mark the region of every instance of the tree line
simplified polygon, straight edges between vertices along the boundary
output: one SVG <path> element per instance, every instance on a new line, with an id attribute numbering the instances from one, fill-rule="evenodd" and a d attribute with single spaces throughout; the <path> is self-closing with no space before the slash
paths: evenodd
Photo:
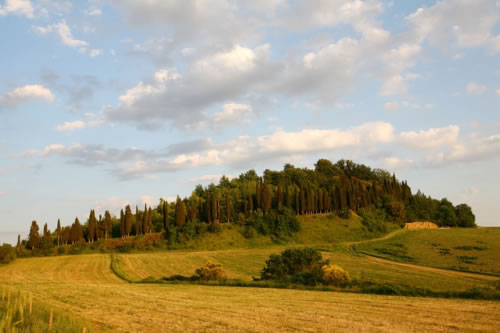
<path id="1" fill-rule="evenodd" d="M 56 231 L 51 233 L 46 224 L 40 235 L 38 223 L 33 220 L 26 245 L 33 250 L 47 244 L 62 245 L 96 241 L 119 237 L 126 238 L 131 236 L 163 232 L 165 239 L 189 237 L 203 229 L 204 224 L 209 231 L 217 231 L 220 223 L 234 222 L 253 227 L 260 233 L 270 232 L 279 237 L 282 232 L 292 233 L 298 230 L 293 216 L 350 212 L 370 208 L 383 211 L 385 218 L 397 223 L 423 220 L 436 222 L 440 226 L 450 226 L 471 227 L 475 226 L 475 218 L 470 207 L 464 203 L 455 207 L 448 199 L 437 200 L 418 192 L 414 195 L 406 181 L 399 181 L 394 174 L 382 169 L 374 169 L 362 164 L 357 164 L 349 160 L 340 160 L 335 163 L 325 159 L 319 159 L 314 169 L 298 168 L 286 163 L 282 171 L 265 170 L 261 177 L 253 169 L 233 179 L 222 176 L 218 184 L 211 184 L 205 187 L 197 185 L 189 197 L 183 198 L 177 197 L 174 203 L 161 198 L 156 208 L 145 205 L 143 210 L 136 206 L 134 212 L 129 204 L 121 210 L 119 216 L 114 216 L 108 211 L 97 217 L 93 208 L 86 222 L 82 225 L 77 217 L 70 226 L 62 227 L 58 219 Z M 263 223 L 268 225 L 264 227 L 257 227 Z"/>

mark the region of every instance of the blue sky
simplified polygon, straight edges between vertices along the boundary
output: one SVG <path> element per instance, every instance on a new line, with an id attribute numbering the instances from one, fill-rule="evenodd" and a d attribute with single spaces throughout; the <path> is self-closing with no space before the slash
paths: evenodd
<path id="1" fill-rule="evenodd" d="M 59 0 L 2 0 L 0 6 L 0 231 L 8 241 L 18 232 L 26 233 L 32 219 L 54 228 L 58 218 L 67 225 L 77 216 L 85 218 L 91 208 L 116 212 L 126 204 L 156 203 L 160 197 L 172 199 L 176 194 L 188 195 L 197 183 L 207 184 L 225 174 L 233 177 L 253 167 L 260 173 L 266 168 L 279 169 L 288 161 L 299 167 L 312 167 L 318 158 L 347 159 L 396 172 L 399 179 L 407 179 L 413 190 L 471 205 L 481 226 L 500 225 L 497 199 L 500 178 L 495 175 L 500 166 L 500 0 L 397 1 L 367 0 L 262 0 L 249 2 L 228 0 L 140 1 L 99 0 L 74 2 Z"/>

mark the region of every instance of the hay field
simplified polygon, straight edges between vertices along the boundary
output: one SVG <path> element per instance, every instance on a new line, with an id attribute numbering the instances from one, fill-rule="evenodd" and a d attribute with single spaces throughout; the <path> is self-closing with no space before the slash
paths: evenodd
<path id="1" fill-rule="evenodd" d="M 500 275 L 500 228 L 478 228 L 476 229 L 450 229 L 428 230 L 410 230 L 398 233 L 392 237 L 381 240 L 361 243 L 355 247 L 362 252 L 392 260 L 434 267 L 490 274 Z"/>

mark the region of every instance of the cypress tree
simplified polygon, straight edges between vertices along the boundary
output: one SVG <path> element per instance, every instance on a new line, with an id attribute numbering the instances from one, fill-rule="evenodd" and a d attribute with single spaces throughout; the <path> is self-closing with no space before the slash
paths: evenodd
<path id="1" fill-rule="evenodd" d="M 302 187 L 300 191 L 300 209 L 301 215 L 303 215 L 306 209 L 306 200 L 304 188 Z"/>
<path id="2" fill-rule="evenodd" d="M 142 232 L 145 234 L 149 233 L 148 232 L 148 212 L 146 203 L 145 202 L 144 211 L 144 212 L 142 220 Z"/>
<path id="3" fill-rule="evenodd" d="M 212 197 L 212 207 L 211 205 L 212 221 L 214 222 L 218 222 L 219 217 L 218 214 L 218 200 L 216 194 L 213 194 Z"/>
<path id="4" fill-rule="evenodd" d="M 122 239 L 125 236 L 126 232 L 125 221 L 123 209 L 121 209 L 120 214 L 120 232 Z"/>
<path id="5" fill-rule="evenodd" d="M 21 247 L 21 238 L 20 234 L 18 234 L 18 238 L 16 247 L 19 248 Z"/>
<path id="6" fill-rule="evenodd" d="M 256 196 L 257 208 L 261 208 L 261 187 L 259 182 L 257 182 L 256 187 Z"/>
<path id="7" fill-rule="evenodd" d="M 38 248 L 40 241 L 39 228 L 36 221 L 32 221 L 32 224 L 30 230 L 28 243 L 32 250 L 36 248 Z"/>
<path id="8" fill-rule="evenodd" d="M 277 191 L 278 189 L 277 198 L 277 207 L 278 209 L 282 209 L 283 205 L 283 189 L 281 185 L 279 183 L 278 186 Z"/>
<path id="9" fill-rule="evenodd" d="M 252 214 L 253 210 L 254 210 L 253 205 L 253 198 L 251 194 L 249 194 L 248 199 L 248 204 L 249 214 Z"/>
<path id="10" fill-rule="evenodd" d="M 153 216 L 152 209 L 153 208 L 149 207 L 148 212 L 148 232 L 151 234 L 153 231 L 152 218 Z"/>
<path id="11" fill-rule="evenodd" d="M 94 210 L 91 210 L 89 217 L 88 228 L 88 241 L 89 243 L 94 241 L 96 232 L 96 229 L 97 223 Z"/>
<path id="12" fill-rule="evenodd" d="M 50 237 L 50 230 L 49 232 L 48 227 L 47 223 L 44 224 L 43 237 Z"/>
<path id="13" fill-rule="evenodd" d="M 264 212 L 265 213 L 266 213 L 270 210 L 272 202 L 272 194 L 270 186 L 268 184 L 264 184 L 263 187 L 262 196 L 261 201 L 262 199 L 262 208 Z"/>
<path id="14" fill-rule="evenodd" d="M 289 191 L 289 187 L 287 184 L 285 187 L 285 204 L 287 208 L 291 209 L 291 199 Z"/>
<path id="15" fill-rule="evenodd" d="M 226 194 L 226 218 L 228 223 L 230 220 L 231 215 L 232 211 L 232 203 L 229 194 Z"/>
<path id="16" fill-rule="evenodd" d="M 179 196 L 177 196 L 176 205 L 175 216 L 176 222 L 176 226 L 180 228 L 181 228 L 184 226 L 185 222 L 185 209 L 183 201 L 181 200 Z"/>
<path id="17" fill-rule="evenodd" d="M 142 233 L 142 222 L 140 218 L 139 209 L 138 211 L 138 207 L 136 204 L 135 224 L 135 227 L 136 235 L 141 235 Z"/>
<path id="18" fill-rule="evenodd" d="M 77 243 L 83 241 L 83 230 L 78 218 L 77 216 L 75 219 L 75 221 L 72 227 L 73 228 L 72 233 L 72 239 L 73 243 Z"/>
<path id="19" fill-rule="evenodd" d="M 61 228 L 60 219 L 58 219 L 57 226 L 57 230 L 56 228 L 57 234 L 57 244 L 58 246 L 61 245 Z"/>
<path id="20" fill-rule="evenodd" d="M 207 221 L 210 225 L 213 222 L 212 217 L 211 206 L 212 208 L 212 201 L 211 197 L 208 197 L 205 203 L 205 211 L 207 219 Z"/>
<path id="21" fill-rule="evenodd" d="M 163 203 L 163 229 L 168 232 L 169 223 L 168 216 L 168 202 L 165 200 Z"/>
<path id="22" fill-rule="evenodd" d="M 125 211 L 125 232 L 127 236 L 128 237 L 129 237 L 132 229 L 132 214 L 130 205 L 127 205 Z"/>
<path id="23" fill-rule="evenodd" d="M 295 200 L 296 214 L 299 215 L 300 215 L 300 199 L 299 188 L 297 187 L 295 187 Z"/>
<path id="24" fill-rule="evenodd" d="M 106 239 L 111 236 L 112 232 L 112 220 L 110 212 L 107 209 L 105 212 L 104 222 L 105 230 L 105 239 Z"/>

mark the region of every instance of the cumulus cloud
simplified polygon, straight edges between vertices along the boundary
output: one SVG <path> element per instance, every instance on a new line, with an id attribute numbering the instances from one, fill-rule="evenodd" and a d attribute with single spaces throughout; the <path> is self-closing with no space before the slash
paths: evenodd
<path id="1" fill-rule="evenodd" d="M 36 100 L 43 100 L 49 102 L 54 102 L 54 97 L 51 91 L 47 88 L 41 85 L 25 85 L 25 86 L 16 88 L 9 92 L 4 94 L 0 94 L 0 109 L 5 108 L 14 108 L 21 104 L 31 101 Z"/>
<path id="2" fill-rule="evenodd" d="M 487 87 L 474 81 L 468 83 L 466 89 L 468 94 L 475 95 L 480 95 L 484 93 L 487 89 Z"/>
<path id="3" fill-rule="evenodd" d="M 111 173 L 121 179 L 128 179 L 146 175 L 202 167 L 223 165 L 237 167 L 246 167 L 256 161 L 281 159 L 301 154 L 311 154 L 321 152 L 333 152 L 345 149 L 357 149 L 370 151 L 374 146 L 391 142 L 394 138 L 392 125 L 387 122 L 367 123 L 344 130 L 337 129 L 331 130 L 318 130 L 310 129 L 294 132 L 279 130 L 269 135 L 260 136 L 255 139 L 243 136 L 221 143 L 215 143 L 209 139 L 194 141 L 172 145 L 160 150 L 144 150 L 135 148 L 123 149 L 106 148 L 102 145 L 92 145 L 76 144 L 68 146 L 60 144 L 49 145 L 40 150 L 29 150 L 16 155 L 20 157 L 44 157 L 59 156 L 64 158 L 70 163 L 87 166 L 108 165 L 112 167 Z"/>
<path id="4" fill-rule="evenodd" d="M 0 17 L 5 16 L 11 14 L 19 15 L 20 16 L 24 16 L 28 18 L 34 18 L 34 9 L 32 4 L 30 0 L 6 0 L 4 5 L 0 7 Z"/>
<path id="5" fill-rule="evenodd" d="M 430 166 L 434 166 L 445 165 L 460 162 L 477 162 L 488 159 L 497 158 L 500 154 L 500 134 L 499 134 L 482 137 L 473 138 L 469 143 L 458 143 L 452 146 L 448 151 L 444 151 L 428 155 L 425 160 L 426 164 Z"/>
<path id="6" fill-rule="evenodd" d="M 56 128 L 57 131 L 73 131 L 77 129 L 81 129 L 85 127 L 85 122 L 84 122 L 80 120 L 76 120 L 78 121 L 68 122 L 63 123 L 65 124 L 59 125 Z"/>
<path id="7" fill-rule="evenodd" d="M 388 157 L 384 159 L 384 163 L 385 167 L 391 170 L 396 170 L 407 169 L 413 167 L 417 163 L 413 160 L 403 160 L 396 157 Z"/>
<path id="8" fill-rule="evenodd" d="M 269 79 L 276 70 L 276 65 L 269 59 L 269 45 L 264 45 L 251 49 L 236 45 L 230 49 L 196 60 L 182 76 L 174 70 L 158 70 L 152 79 L 139 82 L 136 86 L 129 89 L 124 95 L 120 96 L 118 106 L 105 110 L 108 120 L 116 122 L 131 122 L 142 128 L 158 127 L 163 119 L 171 121 L 174 125 L 184 127 L 195 127 L 208 119 L 205 115 L 206 110 L 220 103 L 224 103 L 235 100 L 245 95 L 250 89 L 258 89 L 259 85 Z"/>
<path id="9" fill-rule="evenodd" d="M 70 27 L 69 27 L 64 19 L 58 23 L 46 26 L 47 27 L 39 26 L 34 26 L 33 28 L 35 32 L 42 34 L 47 34 L 53 32 L 57 33 L 60 38 L 61 42 L 65 45 L 74 48 L 80 48 L 84 47 L 88 45 L 88 43 L 82 40 L 75 39 L 72 34 Z"/>
<path id="10" fill-rule="evenodd" d="M 98 16 L 102 15 L 102 10 L 99 8 L 95 6 L 91 6 L 83 12 L 89 16 Z"/>
<path id="11" fill-rule="evenodd" d="M 428 130 L 422 130 L 417 132 L 413 131 L 403 132 L 398 135 L 398 141 L 403 145 L 410 148 L 423 150 L 434 149 L 443 146 L 447 146 L 455 144 L 458 139 L 460 128 L 456 125 L 450 125 L 450 126 L 439 128 L 432 128 Z"/>
<path id="12" fill-rule="evenodd" d="M 412 25 L 417 36 L 421 41 L 428 40 L 435 46 L 444 47 L 455 45 L 461 48 L 465 48 L 488 45 L 492 39 L 492 33 L 493 29 L 500 19 L 500 16 L 496 0 L 477 0 L 473 1 L 465 0 L 446 0 L 437 2 L 434 6 L 420 8 L 414 13 L 407 18 Z M 479 16 L 482 20 L 476 20 Z"/>

